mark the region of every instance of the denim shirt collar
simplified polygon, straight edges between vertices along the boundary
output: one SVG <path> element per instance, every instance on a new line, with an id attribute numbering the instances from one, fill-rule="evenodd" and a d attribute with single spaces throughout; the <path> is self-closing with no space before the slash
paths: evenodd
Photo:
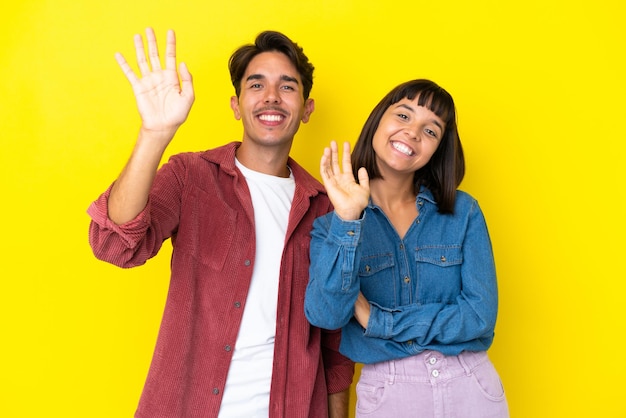
<path id="1" fill-rule="evenodd" d="M 437 204 L 437 203 L 432 193 L 429 189 L 424 186 L 420 186 L 420 192 L 418 193 L 417 200 L 422 199 L 426 200 L 435 205 Z"/>

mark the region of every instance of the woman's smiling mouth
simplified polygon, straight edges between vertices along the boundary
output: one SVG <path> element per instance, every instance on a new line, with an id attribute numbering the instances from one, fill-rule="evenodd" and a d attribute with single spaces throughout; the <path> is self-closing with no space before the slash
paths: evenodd
<path id="1" fill-rule="evenodd" d="M 394 149 L 408 156 L 412 156 L 415 154 L 414 152 L 411 148 L 404 144 L 399 142 L 392 141 L 391 144 Z"/>

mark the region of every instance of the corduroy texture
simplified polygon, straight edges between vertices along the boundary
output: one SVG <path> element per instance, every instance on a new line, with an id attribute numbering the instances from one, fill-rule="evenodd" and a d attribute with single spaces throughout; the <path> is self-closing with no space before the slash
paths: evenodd
<path id="1" fill-rule="evenodd" d="M 200 153 L 185 153 L 174 156 L 158 172 L 146 208 L 135 220 L 123 225 L 115 225 L 107 216 L 107 204 L 110 188 L 89 207 L 88 212 L 92 219 L 89 234 L 90 243 L 97 258 L 125 268 L 141 265 L 157 253 L 166 239 L 171 238 L 173 246 L 170 286 L 155 351 L 136 415 L 142 418 L 217 417 L 230 362 L 241 320 L 255 260 L 255 230 L 252 204 L 244 177 L 235 167 L 235 152 L 239 143 L 234 142 L 216 149 Z M 353 363 L 338 353 L 340 334 L 323 331 L 310 325 L 304 315 L 304 296 L 308 278 L 310 232 L 313 220 L 332 208 L 321 184 L 290 158 L 289 164 L 296 180 L 296 188 L 290 215 L 280 276 L 274 363 L 270 400 L 270 417 L 327 417 L 327 394 L 347 389 L 351 383 L 354 369 Z"/>

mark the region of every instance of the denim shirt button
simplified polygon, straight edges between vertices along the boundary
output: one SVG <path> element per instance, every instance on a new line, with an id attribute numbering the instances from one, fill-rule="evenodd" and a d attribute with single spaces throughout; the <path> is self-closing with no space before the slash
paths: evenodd
<path id="1" fill-rule="evenodd" d="M 445 263 L 447 260 L 445 256 L 441 256 L 440 261 Z"/>
<path id="2" fill-rule="evenodd" d="M 355 232 L 353 231 L 348 231 L 347 234 L 349 236 L 354 236 L 355 234 Z"/>
<path id="3" fill-rule="evenodd" d="M 408 277 L 404 277 L 404 281 L 405 283 L 409 283 L 410 282 L 410 278 L 407 276 Z"/>

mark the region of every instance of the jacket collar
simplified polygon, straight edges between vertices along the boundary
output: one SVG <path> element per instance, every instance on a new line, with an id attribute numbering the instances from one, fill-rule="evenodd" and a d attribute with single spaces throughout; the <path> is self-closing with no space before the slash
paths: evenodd
<path id="1" fill-rule="evenodd" d="M 241 145 L 241 141 L 234 141 L 222 146 L 204 152 L 200 155 L 208 161 L 217 165 L 226 173 L 234 177 L 238 175 L 239 171 L 236 167 L 235 162 L 236 149 Z M 320 194 L 326 194 L 325 190 L 322 184 L 310 174 L 293 159 L 289 156 L 288 164 L 296 181 L 297 186 L 303 188 L 303 192 L 308 195 L 313 196 Z"/>

